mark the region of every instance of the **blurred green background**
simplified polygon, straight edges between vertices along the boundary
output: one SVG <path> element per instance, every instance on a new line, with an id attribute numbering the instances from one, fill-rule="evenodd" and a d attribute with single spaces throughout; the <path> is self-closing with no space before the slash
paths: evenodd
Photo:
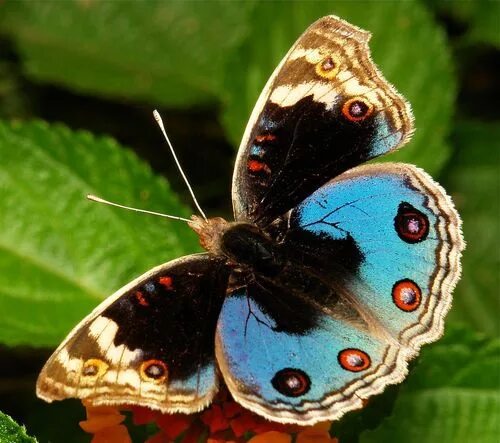
<path id="1" fill-rule="evenodd" d="M 90 192 L 122 203 L 183 216 L 192 212 L 190 199 L 150 113 L 159 108 L 178 155 L 207 214 L 230 217 L 230 182 L 237 145 L 254 103 L 269 74 L 297 37 L 317 18 L 332 13 L 372 32 L 372 55 L 386 76 L 408 99 L 414 108 L 417 132 L 407 147 L 387 159 L 406 161 L 423 167 L 444 185 L 454 199 L 463 218 L 466 241 L 463 276 L 456 291 L 444 339 L 424 349 L 406 382 L 373 399 L 365 410 L 349 414 L 331 429 L 341 442 L 498 442 L 500 433 L 499 297 L 500 165 L 500 3 L 495 1 L 297 1 L 293 2 L 225 1 L 0 1 L 0 350 L 0 410 L 12 416 L 41 442 L 85 442 L 91 439 L 77 427 L 85 412 L 77 400 L 48 405 L 34 398 L 34 383 L 41 366 L 66 333 L 102 299 L 151 266 L 199 249 L 194 233 L 182 224 L 117 210 L 85 201 L 84 195 Z M 24 437 L 2 437 L 2 431 L 13 426 L 0 417 L 0 442 L 23 441 Z"/>

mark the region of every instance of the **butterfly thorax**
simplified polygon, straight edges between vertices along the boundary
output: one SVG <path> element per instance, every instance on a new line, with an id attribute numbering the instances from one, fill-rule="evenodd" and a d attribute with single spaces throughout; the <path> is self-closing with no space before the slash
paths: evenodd
<path id="1" fill-rule="evenodd" d="M 190 226 L 199 236 L 201 246 L 212 254 L 225 257 L 230 264 L 239 267 L 248 268 L 257 273 L 267 276 L 274 276 L 282 270 L 284 262 L 279 251 L 278 244 L 267 234 L 255 225 L 242 222 L 229 222 L 219 217 L 205 220 L 193 215 Z"/>

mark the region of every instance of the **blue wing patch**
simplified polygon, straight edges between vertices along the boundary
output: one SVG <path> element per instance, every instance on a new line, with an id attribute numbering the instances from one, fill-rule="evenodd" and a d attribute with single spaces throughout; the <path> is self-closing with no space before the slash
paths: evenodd
<path id="1" fill-rule="evenodd" d="M 317 276 L 359 313 L 366 323 L 354 323 L 337 304 L 327 305 L 320 300 L 312 300 L 317 316 L 313 325 L 296 333 L 276 327 L 277 313 L 270 314 L 247 287 L 235 291 L 225 300 L 217 328 L 216 355 L 225 380 L 234 397 L 242 404 L 274 420 L 307 424 L 327 419 L 336 419 L 348 411 L 362 406 L 362 400 L 382 391 L 387 385 L 400 382 L 406 374 L 408 360 L 415 356 L 422 344 L 436 340 L 443 332 L 443 318 L 451 304 L 451 293 L 460 274 L 460 254 L 463 247 L 459 219 L 450 200 L 439 185 L 420 169 L 409 165 L 387 164 L 361 166 L 339 176 L 319 189 L 289 213 L 288 230 L 282 244 L 290 258 L 299 269 L 306 269 Z M 296 321 L 301 321 L 298 311 Z"/>
<path id="2" fill-rule="evenodd" d="M 218 324 L 216 347 L 217 358 L 227 384 L 240 403 L 267 415 L 272 413 L 273 419 L 284 422 L 294 422 L 300 417 L 301 423 L 312 423 L 341 415 L 347 410 L 362 407 L 363 390 L 366 386 L 366 379 L 391 377 L 399 348 L 349 324 L 326 315 L 321 316 L 317 326 L 304 334 L 293 334 L 277 331 L 272 319 L 248 295 L 244 288 L 234 292 L 225 300 Z M 397 371 L 398 380 L 407 373 L 404 363 Z"/>

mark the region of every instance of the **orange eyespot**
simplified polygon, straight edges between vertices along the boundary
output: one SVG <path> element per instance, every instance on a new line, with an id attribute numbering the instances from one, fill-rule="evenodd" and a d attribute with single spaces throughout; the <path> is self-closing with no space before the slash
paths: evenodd
<path id="1" fill-rule="evenodd" d="M 404 279 L 399 281 L 394 284 L 392 291 L 392 297 L 394 302 L 398 308 L 406 312 L 411 312 L 416 310 L 420 306 L 422 295 L 421 291 L 418 285 L 414 282 L 408 279 Z"/>
<path id="2" fill-rule="evenodd" d="M 365 370 L 369 368 L 371 364 L 371 360 L 368 354 L 358 349 L 350 348 L 341 351 L 338 355 L 338 360 L 340 365 L 346 370 L 353 372 L 359 372 Z"/>
<path id="3" fill-rule="evenodd" d="M 316 74 L 323 78 L 330 79 L 334 78 L 338 74 L 340 66 L 340 62 L 337 56 L 333 55 L 329 55 L 322 60 L 316 64 L 316 69 L 315 67 Z"/>
<path id="4" fill-rule="evenodd" d="M 152 381 L 156 383 L 161 383 L 167 379 L 168 375 L 168 369 L 166 364 L 160 360 L 152 359 L 143 362 L 140 367 L 140 374 L 142 379 L 146 381 Z"/>
<path id="5" fill-rule="evenodd" d="M 342 114 L 349 120 L 355 122 L 363 121 L 367 118 L 373 113 L 374 107 L 369 101 L 362 97 L 354 97 L 345 102 L 342 108 Z"/>
<path id="6" fill-rule="evenodd" d="M 104 375 L 107 370 L 109 366 L 107 363 L 99 359 L 87 359 L 84 364 L 81 372 L 83 377 L 87 377 L 95 379 Z"/>

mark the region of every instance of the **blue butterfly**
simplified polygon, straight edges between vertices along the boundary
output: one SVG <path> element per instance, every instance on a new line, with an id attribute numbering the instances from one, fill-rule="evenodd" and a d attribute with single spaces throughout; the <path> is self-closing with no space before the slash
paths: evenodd
<path id="1" fill-rule="evenodd" d="M 134 404 L 168 412 L 194 413 L 211 403 L 222 379 L 237 402 L 272 421 L 305 425 L 341 417 L 345 412 L 362 407 L 363 400 L 406 378 L 408 361 L 417 355 L 422 345 L 437 340 L 443 332 L 443 320 L 451 305 L 452 291 L 460 275 L 460 258 L 463 247 L 460 219 L 447 193 L 427 174 L 415 166 L 398 163 L 358 165 L 397 149 L 409 140 L 414 125 L 409 105 L 383 77 L 369 57 L 368 33 L 336 17 L 328 15 L 309 27 L 281 62 L 266 85 L 251 116 L 236 161 L 232 193 L 235 222 L 193 216 L 189 224 L 197 232 L 206 253 L 187 256 L 156 267 L 109 297 L 74 329 L 49 359 L 38 378 L 37 395 L 48 401 L 73 397 L 89 399 L 93 404 Z"/>

